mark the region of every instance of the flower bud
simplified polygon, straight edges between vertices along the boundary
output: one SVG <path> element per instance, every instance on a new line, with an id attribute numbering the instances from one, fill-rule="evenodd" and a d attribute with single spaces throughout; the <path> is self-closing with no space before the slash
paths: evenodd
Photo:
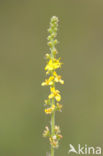
<path id="1" fill-rule="evenodd" d="M 55 39 L 54 42 L 55 45 L 59 42 Z"/>
<path id="2" fill-rule="evenodd" d="M 57 37 L 56 36 L 56 33 L 52 33 L 51 36 L 53 38 Z"/>
<path id="3" fill-rule="evenodd" d="M 54 22 L 58 22 L 58 18 L 55 16 L 54 15 L 51 19 L 52 24 Z"/>
<path id="4" fill-rule="evenodd" d="M 50 57 L 51 56 L 47 53 L 48 54 L 45 54 L 46 59 L 49 59 Z"/>
<path id="5" fill-rule="evenodd" d="M 48 42 L 48 44 L 51 48 L 52 46 L 52 42 Z"/>
<path id="6" fill-rule="evenodd" d="M 52 36 L 50 34 L 50 37 L 49 35 L 47 39 L 50 40 L 51 40 Z"/>
<path id="7" fill-rule="evenodd" d="M 53 51 L 53 55 L 56 55 L 57 54 L 57 50 L 55 48 Z"/>
<path id="8" fill-rule="evenodd" d="M 53 29 L 55 28 L 55 24 L 54 23 L 52 24 L 51 22 L 50 26 L 52 30 Z"/>
<path id="9" fill-rule="evenodd" d="M 50 27 L 48 30 L 49 33 L 52 33 L 52 29 Z"/>
<path id="10" fill-rule="evenodd" d="M 54 32 L 57 32 L 57 27 L 55 27 L 54 30 Z"/>

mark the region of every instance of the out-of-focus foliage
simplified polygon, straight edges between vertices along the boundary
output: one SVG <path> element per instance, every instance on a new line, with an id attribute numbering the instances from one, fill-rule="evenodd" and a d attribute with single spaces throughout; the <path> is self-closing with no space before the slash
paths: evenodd
<path id="1" fill-rule="evenodd" d="M 45 53 L 49 51 L 46 42 L 47 33 L 45 32 L 45 28 L 48 28 L 48 22 L 51 16 L 55 15 L 59 17 L 60 21 L 59 34 L 58 39 L 60 42 L 58 49 L 60 55 L 64 63 L 62 70 L 62 74 L 66 84 L 62 87 L 63 93 L 62 95 L 63 111 L 60 115 L 59 112 L 56 117 L 58 124 L 63 126 L 61 128 L 63 136 L 62 142 L 58 151 L 56 151 L 56 155 L 65 156 L 69 154 L 67 154 L 70 143 L 76 146 L 79 142 L 81 144 L 96 145 L 101 146 L 103 143 L 102 133 L 103 133 L 103 91 L 103 16 L 103 1 L 89 0 L 84 1 L 80 0 L 56 0 L 55 2 L 46 0 L 42 1 L 31 0 L 27 1 L 17 0 L 4 1 L 0 0 L 0 5 L 0 156 L 41 156 L 46 155 L 45 151 L 48 149 L 47 145 L 41 135 L 46 123 L 49 123 L 48 117 L 46 117 L 43 111 L 43 105 L 42 103 L 48 92 L 47 88 L 42 88 L 41 83 L 45 74 L 43 71 L 45 64 L 43 58 Z"/>

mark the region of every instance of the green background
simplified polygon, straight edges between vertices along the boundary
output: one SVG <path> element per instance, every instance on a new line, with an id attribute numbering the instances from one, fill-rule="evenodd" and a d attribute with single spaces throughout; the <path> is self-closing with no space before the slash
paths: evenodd
<path id="1" fill-rule="evenodd" d="M 49 117 L 44 114 L 43 100 L 48 96 L 48 89 L 44 87 L 41 87 L 41 83 L 45 78 L 45 74 L 44 70 L 45 62 L 44 56 L 49 50 L 46 39 L 48 35 L 47 30 L 48 29 L 51 16 L 55 15 L 59 17 L 59 32 L 58 36 L 59 44 L 57 48 L 64 64 L 63 65 L 61 73 L 65 82 L 64 86 L 58 86 L 62 94 L 63 113 L 57 113 L 56 120 L 57 124 L 61 126 L 63 137 L 59 149 L 56 151 L 55 156 L 68 156 L 69 144 L 73 144 L 76 148 L 79 143 L 82 145 L 86 144 L 89 146 L 101 146 L 103 149 L 103 1 L 101 0 L 36 0 L 12 0 L 6 1 L 0 0 L 0 156 L 45 156 L 49 149 L 48 141 L 42 137 L 42 133 L 45 126 L 49 124 Z"/>

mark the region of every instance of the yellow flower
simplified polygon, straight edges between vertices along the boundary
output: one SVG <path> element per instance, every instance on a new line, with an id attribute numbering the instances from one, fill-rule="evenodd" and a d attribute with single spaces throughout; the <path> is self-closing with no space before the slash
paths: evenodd
<path id="1" fill-rule="evenodd" d="M 48 127 L 46 125 L 44 132 L 43 133 L 43 137 L 45 137 L 49 136 L 50 132 Z"/>
<path id="2" fill-rule="evenodd" d="M 57 108 L 61 113 L 62 105 L 61 104 L 57 103 Z"/>
<path id="3" fill-rule="evenodd" d="M 50 99 L 46 99 L 48 100 L 44 100 L 44 105 L 50 105 Z"/>
<path id="4" fill-rule="evenodd" d="M 61 99 L 61 95 L 59 93 L 61 92 L 59 90 L 55 90 L 55 88 L 53 86 L 51 89 L 51 94 L 49 95 L 49 99 L 54 98 L 58 101 L 62 100 Z"/>
<path id="5" fill-rule="evenodd" d="M 60 134 L 58 134 L 57 137 L 58 139 L 62 139 L 64 137 Z"/>
<path id="6" fill-rule="evenodd" d="M 60 127 L 55 125 L 55 128 L 54 129 L 56 134 L 60 133 L 61 131 L 60 132 Z"/>
<path id="7" fill-rule="evenodd" d="M 59 83 L 64 84 L 64 81 L 62 80 L 60 75 L 59 74 L 58 76 L 56 72 L 53 72 L 54 77 L 55 76 L 54 80 L 56 81 L 54 82 L 61 82 Z"/>
<path id="8" fill-rule="evenodd" d="M 56 148 L 60 145 L 58 145 L 58 140 L 57 140 L 52 137 L 49 138 L 50 144 L 54 147 L 52 148 Z"/>
<path id="9" fill-rule="evenodd" d="M 47 114 L 51 114 L 54 110 L 55 109 L 55 105 L 54 104 L 49 108 L 45 109 L 45 113 Z"/>
<path id="10" fill-rule="evenodd" d="M 45 68 L 45 70 L 52 71 L 56 69 L 60 68 L 62 63 L 59 61 L 61 59 L 57 59 L 53 58 L 55 59 L 50 59 L 48 63 Z"/>
<path id="11" fill-rule="evenodd" d="M 53 82 L 54 76 L 50 76 L 49 79 L 46 79 L 45 82 L 44 82 L 40 85 L 44 86 L 49 85 L 53 85 Z"/>

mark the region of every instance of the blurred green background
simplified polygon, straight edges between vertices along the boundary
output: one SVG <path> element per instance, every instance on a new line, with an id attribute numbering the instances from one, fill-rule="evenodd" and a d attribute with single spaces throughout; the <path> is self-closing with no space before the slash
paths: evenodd
<path id="1" fill-rule="evenodd" d="M 62 94 L 63 113 L 57 113 L 56 122 L 61 126 L 63 137 L 59 150 L 56 151 L 56 156 L 67 156 L 70 142 L 76 147 L 79 143 L 82 145 L 86 144 L 89 146 L 99 146 L 103 147 L 103 0 L 85 0 L 87 1 L 79 0 L 40 0 L 12 0 L 6 1 L 0 0 L 0 156 L 46 156 L 46 154 L 49 150 L 48 141 L 42 137 L 43 130 L 46 124 L 49 124 L 49 117 L 45 115 L 43 109 L 44 109 L 43 102 L 48 93 L 48 89 L 40 86 L 45 77 L 45 73 L 44 71 L 45 61 L 44 56 L 49 50 L 47 46 L 47 41 L 46 39 L 48 35 L 47 30 L 48 29 L 51 16 L 55 15 L 59 17 L 60 21 L 58 39 L 60 43 L 58 46 L 59 56 L 61 56 L 64 63 L 61 73 L 65 81 L 65 85 L 60 87 Z"/>

